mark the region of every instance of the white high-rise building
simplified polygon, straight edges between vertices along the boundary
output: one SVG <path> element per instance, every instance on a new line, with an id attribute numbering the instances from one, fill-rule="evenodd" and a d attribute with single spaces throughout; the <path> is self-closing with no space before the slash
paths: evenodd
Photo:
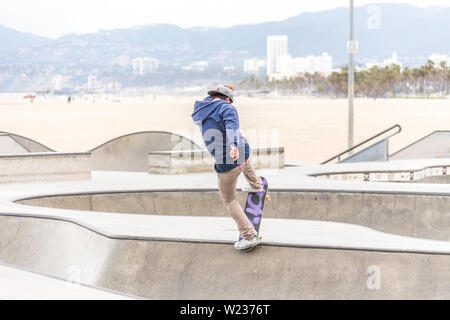
<path id="1" fill-rule="evenodd" d="M 89 92 L 95 92 L 99 87 L 99 82 L 97 80 L 96 76 L 93 75 L 89 75 L 88 78 L 87 88 Z"/>
<path id="2" fill-rule="evenodd" d="M 370 62 L 366 63 L 366 69 L 369 69 L 375 66 L 379 67 L 377 68 L 382 68 L 392 66 L 390 65 L 395 64 L 400 66 L 401 69 L 402 67 L 402 63 L 398 60 L 398 56 L 396 52 L 397 51 L 394 51 L 391 57 L 383 60 L 383 62 Z"/>
<path id="3" fill-rule="evenodd" d="M 277 59 L 288 54 L 288 37 L 285 35 L 278 35 L 276 36 L 267 36 L 267 74 L 269 75 L 280 72 Z"/>
<path id="4" fill-rule="evenodd" d="M 145 57 L 146 58 L 139 58 L 133 59 L 132 64 L 133 70 L 133 74 L 138 75 L 143 75 L 149 73 L 155 73 L 159 66 L 159 62 L 158 59 Z"/>
<path id="5" fill-rule="evenodd" d="M 313 74 L 317 72 L 327 74 L 332 72 L 332 58 L 329 54 L 325 53 L 319 56 L 293 57 L 288 53 L 288 37 L 284 35 L 280 35 L 276 36 L 267 36 L 267 74 L 270 79 L 279 79 L 288 78 L 300 73 L 309 73 Z"/>
<path id="6" fill-rule="evenodd" d="M 297 74 L 308 73 L 313 74 L 317 72 L 321 73 L 328 74 L 332 72 L 332 58 L 328 53 L 324 53 L 320 56 L 293 57 L 288 54 L 281 56 L 277 58 L 277 65 L 278 67 L 277 78 L 283 78 L 290 77 Z"/>
<path id="7" fill-rule="evenodd" d="M 256 74 L 266 67 L 266 61 L 263 59 L 259 59 L 255 58 L 253 59 L 245 59 L 244 62 L 244 72 L 247 73 L 252 74 Z"/>
<path id="8" fill-rule="evenodd" d="M 324 52 L 321 56 L 316 56 L 312 57 L 312 67 L 310 73 L 314 73 L 316 72 L 323 73 L 327 74 L 332 72 L 332 56 Z"/>

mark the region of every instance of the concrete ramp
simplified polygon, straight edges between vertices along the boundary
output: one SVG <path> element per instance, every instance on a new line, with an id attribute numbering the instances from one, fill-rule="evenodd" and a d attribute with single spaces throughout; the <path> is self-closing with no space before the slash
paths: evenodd
<path id="1" fill-rule="evenodd" d="M 270 189 L 271 200 L 265 204 L 264 218 L 315 220 L 344 223 L 369 227 L 375 230 L 405 236 L 446 241 L 450 241 L 450 217 L 448 213 L 450 202 L 450 197 L 444 195 L 403 194 L 348 192 L 313 192 L 280 190 Z M 216 190 L 200 191 L 179 190 L 169 192 L 163 191 L 119 192 L 43 196 L 21 200 L 17 203 L 48 208 L 56 208 L 78 210 L 86 210 L 90 212 L 99 212 L 130 213 L 142 215 L 175 216 L 216 216 L 229 217 L 229 213 L 225 209 L 219 194 Z M 247 193 L 238 192 L 239 202 L 244 205 Z"/>
<path id="2" fill-rule="evenodd" d="M 52 152 L 56 151 L 40 143 L 29 138 L 25 137 L 15 134 L 7 132 L 0 132 L 0 154 L 6 155 L 7 154 L 16 154 L 33 153 Z"/>
<path id="3" fill-rule="evenodd" d="M 118 137 L 103 144 L 89 151 L 92 153 L 92 170 L 107 171 L 133 171 L 148 172 L 148 156 L 151 151 L 180 151 L 185 150 L 202 149 L 195 142 L 183 136 L 170 132 L 152 131 L 134 133 Z"/>
<path id="4" fill-rule="evenodd" d="M 450 276 L 448 272 L 450 255 L 362 251 L 265 246 L 260 247 L 251 253 L 241 253 L 234 250 L 230 244 L 195 243 L 160 241 L 124 240 L 109 238 L 69 222 L 46 219 L 1 216 L 0 221 L 0 261 L 63 279 L 72 279 L 75 273 L 82 284 L 94 286 L 153 299 L 450 299 L 448 287 Z"/>
<path id="5" fill-rule="evenodd" d="M 99 300 L 128 300 L 133 298 L 127 296 L 93 287 L 78 284 L 74 280 L 66 281 L 52 277 L 42 275 L 18 268 L 6 265 L 0 264 L 0 299 L 3 300 Z"/>
<path id="6" fill-rule="evenodd" d="M 450 131 L 435 131 L 430 134 L 416 141 L 391 155 L 390 159 L 394 160 L 409 159 L 442 158 L 450 158 Z"/>
<path id="7" fill-rule="evenodd" d="M 30 152 L 26 149 L 16 141 L 9 136 L 8 135 L 0 134 L 0 154 L 21 154 L 28 153 Z"/>

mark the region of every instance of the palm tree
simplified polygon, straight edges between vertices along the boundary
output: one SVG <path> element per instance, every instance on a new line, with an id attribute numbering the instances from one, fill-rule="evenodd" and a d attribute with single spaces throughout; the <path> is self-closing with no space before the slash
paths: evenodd
<path id="1" fill-rule="evenodd" d="M 431 92 L 430 91 L 432 90 L 429 89 L 433 89 L 433 84 L 436 77 L 436 71 L 434 67 L 435 63 L 431 60 L 427 60 L 426 64 L 420 68 L 421 72 L 421 76 L 423 77 L 423 93 L 429 96 Z"/>
<path id="2" fill-rule="evenodd" d="M 401 78 L 401 75 L 400 66 L 396 64 L 393 64 L 388 67 L 384 67 L 384 74 L 383 74 L 385 82 L 387 86 L 386 91 L 390 91 L 393 97 L 396 97 L 396 89 L 397 85 Z"/>
<path id="3" fill-rule="evenodd" d="M 411 85 L 412 79 L 412 71 L 407 67 L 406 66 L 401 74 L 402 91 L 404 95 L 409 93 L 409 89 Z"/>
<path id="4" fill-rule="evenodd" d="M 439 75 L 440 73 L 440 81 L 441 83 L 440 88 L 440 92 L 441 96 L 444 95 L 446 95 L 447 91 L 446 80 L 446 74 L 448 69 L 446 61 L 441 61 L 440 64 Z"/>

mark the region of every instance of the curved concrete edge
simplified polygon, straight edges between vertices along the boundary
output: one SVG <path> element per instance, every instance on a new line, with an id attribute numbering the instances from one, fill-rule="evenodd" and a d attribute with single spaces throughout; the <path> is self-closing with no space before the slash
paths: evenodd
<path id="1" fill-rule="evenodd" d="M 15 140 L 22 145 L 24 142 L 33 144 L 37 146 L 40 153 L 41 152 L 56 152 L 56 150 L 54 150 L 48 147 L 41 143 L 30 138 L 13 133 L 4 131 L 0 131 L 0 134 L 5 134 L 10 136 Z M 30 149 L 34 149 L 36 147 L 25 146 L 27 147 L 23 146 L 31 152 L 33 152 L 34 151 Z M 17 140 L 14 138 L 18 138 Z"/>
<path id="2" fill-rule="evenodd" d="M 76 266 L 80 272 L 80 282 L 152 299 L 308 299 L 424 299 L 449 298 L 448 284 L 450 279 L 448 273 L 449 255 L 404 253 L 327 249 L 280 247 L 262 245 L 249 254 L 235 251 L 231 245 L 201 243 L 149 241 L 129 240 L 125 241 L 109 239 L 69 223 L 34 219 L 0 217 L 2 230 L 1 235 L 3 241 L 0 247 L 0 256 L 3 261 L 42 273 L 49 274 L 66 279 L 72 279 L 70 271 Z"/>
<path id="3" fill-rule="evenodd" d="M 189 140 L 191 142 L 199 149 L 204 149 L 199 145 L 192 139 L 186 136 L 177 133 L 166 131 L 141 131 L 139 132 L 135 132 L 119 136 L 109 140 L 90 150 L 87 152 L 93 152 L 110 143 L 130 136 L 142 134 L 167 134 L 177 136 L 183 139 Z"/>
<path id="4" fill-rule="evenodd" d="M 34 207 L 15 204 L 12 201 L 32 196 L 56 193 L 59 185 L 52 185 L 52 188 L 43 188 L 38 191 L 27 189 L 17 193 L 13 191 L 0 202 L 0 210 L 5 215 L 32 216 L 69 221 L 109 237 L 123 237 L 131 239 L 147 239 L 208 242 L 220 243 L 225 242 L 230 243 L 235 241 L 237 233 L 231 219 L 225 218 L 224 223 L 229 226 L 225 229 L 218 228 L 217 222 L 222 223 L 220 218 L 205 218 L 183 217 L 136 217 L 143 219 L 157 219 L 153 220 L 134 220 L 136 215 L 99 212 L 88 212 Z M 417 184 L 407 187 L 393 183 L 348 183 L 324 181 L 320 182 L 317 178 L 308 177 L 306 173 L 311 172 L 312 168 L 297 168 L 284 173 L 290 175 L 295 172 L 295 182 L 297 186 L 303 184 L 306 188 L 287 186 L 283 191 L 298 190 L 307 190 L 318 192 L 325 190 L 326 185 L 328 190 L 339 192 L 378 192 L 382 193 L 403 192 L 407 194 L 411 192 L 419 192 L 423 194 L 449 194 L 441 191 L 449 189 L 432 187 L 428 187 L 428 191 L 422 192 Z M 418 252 L 447 252 L 447 242 L 414 238 L 401 237 L 401 239 L 418 239 L 429 244 L 437 244 L 436 248 L 428 250 L 414 244 L 410 248 L 385 245 L 375 248 L 372 244 L 372 249 L 386 251 L 408 250 Z M 184 223 L 186 218 L 189 227 L 187 233 L 181 237 L 177 234 L 165 234 L 155 229 L 139 230 L 142 226 L 146 226 L 156 222 L 163 229 L 167 227 L 171 233 L 174 224 Z M 281 228 L 273 239 L 264 237 L 268 244 L 303 246 L 309 246 L 311 242 L 306 242 L 305 238 L 298 238 L 288 241 L 283 240 L 283 228 Z M 347 244 L 341 243 L 340 247 L 351 248 L 370 248 L 356 241 L 361 239 L 354 239 Z M 71 187 L 65 187 L 67 191 L 71 193 L 83 191 L 82 184 L 75 184 Z M 128 223 L 129 230 L 122 229 L 118 233 L 110 221 L 115 221 L 119 227 L 125 227 L 124 223 Z M 101 188 L 94 184 L 87 184 L 83 186 L 89 186 L 90 192 L 101 192 Z M 205 236 L 204 231 L 209 227 L 218 232 Z M 124 187 L 131 192 L 141 191 L 145 188 L 137 188 L 135 184 L 133 188 Z M 179 190 L 179 186 L 170 188 L 161 188 L 157 190 Z M 205 189 L 189 187 L 188 190 L 218 190 L 209 188 Z M 293 220 L 285 220 L 286 226 L 293 225 Z M 109 190 L 114 191 L 123 190 L 124 186 L 121 182 L 120 188 Z M 334 224 L 331 222 L 321 222 L 326 230 L 328 224 Z M 312 244 L 319 247 L 323 246 L 323 241 Z M 328 248 L 333 246 L 329 243 L 324 243 Z M 201 225 L 195 225 L 194 221 L 201 222 Z M 266 224 L 270 224 L 269 219 L 265 219 Z M 181 180 L 177 178 L 171 182 L 175 182 Z M 129 225 L 132 219 L 135 225 Z M 345 238 L 345 231 L 341 231 Z M 204 236 L 191 236 L 199 234 Z M 153 186 L 155 182 L 151 178 Z"/>
<path id="5" fill-rule="evenodd" d="M 18 196 L 11 197 L 9 201 L 13 203 L 19 203 L 22 201 L 33 200 L 42 198 L 46 198 L 70 196 L 110 195 L 119 194 L 142 193 L 154 193 L 163 192 L 168 193 L 191 192 L 197 193 L 208 192 L 218 192 L 218 188 L 175 188 L 155 188 L 151 189 L 147 188 L 139 189 L 103 189 L 96 191 L 83 191 L 77 192 L 73 191 L 61 192 L 41 192 L 34 195 Z M 381 189 L 367 190 L 348 189 L 320 188 L 271 188 L 270 192 L 289 193 L 293 192 L 312 193 L 316 193 L 320 192 L 329 193 L 367 194 L 382 195 L 401 195 L 446 196 L 450 196 L 450 191 L 446 192 L 440 191 L 432 192 L 434 191 L 403 190 L 385 190 Z M 242 188 L 237 188 L 236 191 L 242 192 Z"/>
<path id="6" fill-rule="evenodd" d="M 235 225 L 231 219 L 222 217 L 198 217 L 141 215 L 117 213 L 97 212 L 42 208 L 43 210 L 23 205 L 16 205 L 16 212 L 0 213 L 1 216 L 37 218 L 63 221 L 72 223 L 111 239 L 157 241 L 212 243 L 226 243 L 230 244 L 237 241 L 238 235 Z M 266 245 L 317 248 L 342 249 L 370 251 L 450 254 L 450 242 L 395 235 L 374 230 L 368 227 L 344 223 L 293 219 L 278 219 L 266 218 L 261 226 L 261 234 Z M 34 209 L 32 213 L 26 213 L 26 209 Z"/>
<path id="7" fill-rule="evenodd" d="M 44 274 L 0 262 L 0 299 L 5 300 L 134 300 L 142 298 L 100 287 L 70 281 L 50 275 Z"/>
<path id="8" fill-rule="evenodd" d="M 102 171 L 91 171 L 92 181 L 88 184 L 77 184 L 69 183 L 62 185 L 41 184 L 34 190 L 30 189 L 31 185 L 27 185 L 26 189 L 19 185 L 7 196 L 8 200 L 13 201 L 29 198 L 45 197 L 53 194 L 57 196 L 83 194 L 106 193 L 148 192 L 155 191 L 159 192 L 188 191 L 217 191 L 215 173 L 186 174 L 182 175 L 152 175 L 136 172 Z M 258 171 L 272 181 L 270 190 L 280 192 L 302 192 L 359 193 L 419 195 L 450 196 L 450 191 L 445 184 L 430 184 L 383 182 L 366 182 L 319 179 L 309 175 L 320 173 L 316 165 L 305 167 L 292 167 L 281 170 L 262 170 Z M 121 185 L 115 186 L 117 179 L 121 179 Z M 142 183 L 135 183 L 139 180 L 146 180 Z M 102 185 L 95 181 L 102 180 Z M 160 187 L 154 187 L 156 183 Z M 283 187 L 280 186 L 281 179 Z M 3 191 L 0 190 L 0 196 Z M 238 191 L 242 190 L 238 187 Z"/>
<path id="9" fill-rule="evenodd" d="M 375 230 L 388 233 L 417 238 L 450 241 L 450 217 L 447 212 L 450 201 L 449 196 L 399 194 L 354 192 L 302 192 L 281 190 L 281 192 L 270 189 L 271 201 L 267 203 L 264 213 L 264 218 L 316 220 L 320 221 L 339 222 L 370 227 Z M 145 192 L 129 192 L 120 193 L 110 192 L 106 193 L 98 192 L 83 194 L 30 198 L 18 201 L 19 204 L 48 208 L 67 209 L 91 212 L 101 211 L 102 212 L 149 215 L 169 215 L 230 217 L 222 202 L 218 191 L 211 189 L 182 191 L 178 190 L 162 191 L 152 190 Z M 238 202 L 244 204 L 247 193 L 238 192 Z"/>
<path id="10" fill-rule="evenodd" d="M 115 171 L 129 171 L 148 172 L 149 168 L 149 152 L 154 151 L 188 149 L 202 149 L 193 140 L 175 133 L 159 131 L 143 131 L 124 135 L 113 139 L 91 150 L 92 156 L 92 170 Z"/>

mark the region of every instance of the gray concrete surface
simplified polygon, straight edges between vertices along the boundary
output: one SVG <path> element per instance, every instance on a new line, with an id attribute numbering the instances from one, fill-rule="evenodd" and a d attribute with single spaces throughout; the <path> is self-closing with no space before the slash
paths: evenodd
<path id="1" fill-rule="evenodd" d="M 202 172 L 213 172 L 215 162 L 213 157 L 205 150 L 186 150 L 184 151 L 158 151 L 150 152 L 148 159 L 149 166 L 148 171 L 151 174 L 182 174 Z M 277 148 L 256 148 L 251 150 L 251 159 L 254 169 L 281 169 L 285 167 L 284 158 L 284 147 L 279 147 Z"/>
<path id="2" fill-rule="evenodd" d="M 205 208 L 188 205 L 180 189 L 203 194 L 204 202 L 216 197 L 217 176 L 213 173 L 178 175 L 151 175 L 139 172 L 92 172 L 92 181 L 82 181 L 0 185 L 0 261 L 63 279 L 71 278 L 73 270 L 79 270 L 82 283 L 149 298 L 172 299 L 298 299 L 302 298 L 359 299 L 397 299 L 450 298 L 448 265 L 450 254 L 450 242 L 422 239 L 435 232 L 446 237 L 447 215 L 434 215 L 434 211 L 445 212 L 450 192 L 446 184 L 429 184 L 344 181 L 320 179 L 310 176 L 319 173 L 405 168 L 419 168 L 432 165 L 448 165 L 445 160 L 428 160 L 382 163 L 323 166 L 311 165 L 258 172 L 269 179 L 274 198 L 272 203 L 284 204 L 286 213 L 300 213 L 308 215 L 302 218 L 265 218 L 261 227 L 263 246 L 248 254 L 236 252 L 231 245 L 237 238 L 236 226 L 230 217 L 211 213 L 207 216 L 192 215 L 176 216 L 168 214 L 169 207 L 154 207 L 164 215 L 72 210 L 22 205 L 13 201 L 44 196 L 78 194 L 74 202 L 89 206 L 109 208 L 105 194 L 130 192 L 131 198 L 125 196 L 121 205 L 123 209 L 136 201 L 143 206 L 156 205 L 170 193 L 179 201 L 171 208 L 185 212 L 205 212 Z M 392 230 L 381 232 L 364 226 L 364 222 L 387 227 L 386 219 L 391 221 Z M 159 200 L 134 197 L 148 192 L 161 193 Z M 341 211 L 355 219 L 352 223 L 334 222 L 346 216 Z M 412 215 L 415 223 L 401 226 L 408 215 Z M 400 236 L 401 232 L 419 232 L 416 237 Z M 303 212 L 305 202 L 312 206 Z M 85 193 L 101 194 L 90 198 Z"/>
<path id="3" fill-rule="evenodd" d="M 115 171 L 133 171 L 148 172 L 148 154 L 152 151 L 162 151 L 183 150 L 202 149 L 199 145 L 187 138 L 174 133 L 157 131 L 149 131 L 147 132 L 139 132 L 126 135 L 113 139 L 91 150 L 92 156 L 92 170 Z"/>
<path id="4" fill-rule="evenodd" d="M 413 161 L 409 160 L 385 162 L 378 163 L 377 165 L 367 165 L 367 163 L 361 163 L 351 167 L 347 166 L 343 167 L 329 167 L 327 172 L 315 173 L 311 175 L 320 178 L 336 180 L 377 182 L 407 182 L 430 183 L 445 183 L 449 180 L 450 166 L 450 159 L 441 159 L 432 161 L 432 159 Z M 399 164 L 403 164 L 400 168 Z"/>
<path id="5" fill-rule="evenodd" d="M 436 176 L 426 177 L 422 179 L 417 181 L 413 181 L 413 182 L 420 183 L 440 184 L 450 184 L 450 174 L 444 176 Z M 450 170 L 449 171 L 450 173 Z"/>
<path id="6" fill-rule="evenodd" d="M 436 131 L 422 138 L 403 148 L 390 156 L 390 160 L 418 159 L 431 158 L 450 158 L 450 131 Z"/>
<path id="7" fill-rule="evenodd" d="M 20 265 L 32 271 L 51 275 L 70 280 L 76 271 L 81 283 L 152 299 L 450 299 L 448 265 L 450 261 L 450 255 L 372 252 L 362 251 L 263 246 L 250 253 L 241 253 L 224 244 L 169 242 L 110 239 L 70 223 L 43 219 L 12 217 L 0 217 L 1 238 L 0 260 L 9 264 Z"/>
<path id="8" fill-rule="evenodd" d="M 0 184 L 31 182 L 54 181 L 64 181 L 90 179 L 91 169 L 90 153 L 65 153 L 47 152 L 45 153 L 28 153 L 20 154 L 0 155 Z"/>
<path id="9" fill-rule="evenodd" d="M 42 144 L 29 138 L 25 137 L 15 134 L 7 132 L 0 132 L 0 154 L 18 154 L 34 152 L 53 152 L 55 151 Z"/>
<path id="10" fill-rule="evenodd" d="M 267 202 L 264 213 L 264 218 L 302 219 L 341 222 L 366 226 L 380 231 L 414 237 L 441 240 L 450 240 L 450 196 L 405 195 L 329 192 L 308 192 L 280 191 L 270 190 L 271 201 Z M 224 207 L 217 191 L 200 191 L 156 192 L 90 194 L 84 195 L 42 197 L 20 201 L 22 204 L 56 208 L 124 213 L 131 213 L 155 215 L 200 216 L 229 216 Z M 246 193 L 239 192 L 240 203 L 244 208 Z"/>
<path id="11" fill-rule="evenodd" d="M 71 273 L 68 280 L 58 279 L 8 265 L 0 264 L 0 299 L 3 300 L 99 300 L 128 300 L 133 299 L 133 297 L 95 287 L 83 285 L 76 282 L 78 269 L 74 268 L 67 268 Z"/>
<path id="12" fill-rule="evenodd" d="M 0 134 L 0 154 L 19 154 L 28 153 L 28 150 L 27 150 L 8 135 Z"/>
<path id="13" fill-rule="evenodd" d="M 9 134 L 10 137 L 19 143 L 26 149 L 30 152 L 34 153 L 45 152 L 56 152 L 56 151 L 32 139 L 15 134 Z"/>

